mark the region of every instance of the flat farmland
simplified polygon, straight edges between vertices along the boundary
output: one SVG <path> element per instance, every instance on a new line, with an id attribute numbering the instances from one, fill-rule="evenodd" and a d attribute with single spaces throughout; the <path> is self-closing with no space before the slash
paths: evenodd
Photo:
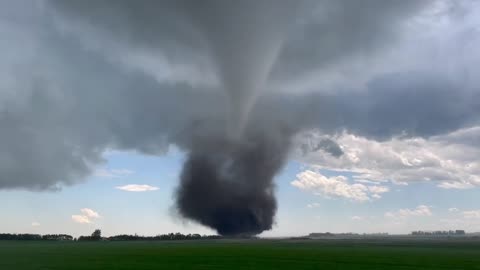
<path id="1" fill-rule="evenodd" d="M 480 240 L 389 240 L 380 240 L 219 240 L 139 242 L 84 242 L 0 241 L 0 270 L 24 270 L 31 269 L 54 270 L 80 269 L 234 269 L 398 269 L 480 269 Z"/>

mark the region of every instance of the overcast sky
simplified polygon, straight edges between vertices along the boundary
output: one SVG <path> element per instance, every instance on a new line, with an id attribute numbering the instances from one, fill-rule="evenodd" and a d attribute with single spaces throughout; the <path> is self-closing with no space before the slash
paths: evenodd
<path id="1" fill-rule="evenodd" d="M 462 229 L 480 232 L 480 80 L 477 74 L 480 67 L 480 5 L 479 1 L 380 1 L 301 1 L 293 7 L 291 0 L 263 1 L 255 10 L 219 6 L 208 0 L 200 13 L 193 12 L 189 1 L 101 1 L 87 4 L 80 2 L 17 0 L 0 0 L 0 217 L 0 232 L 24 232 L 86 234 L 99 227 L 107 234 L 134 233 L 151 235 L 176 231 L 185 232 L 215 233 L 210 229 L 183 219 L 176 213 L 174 197 L 184 161 L 197 139 L 214 134 L 225 119 L 228 95 L 246 100 L 250 122 L 268 129 L 269 138 L 280 132 L 277 126 L 286 126 L 293 134 L 286 165 L 275 177 L 278 208 L 273 229 L 262 234 L 266 236 L 300 235 L 315 231 L 407 233 L 412 230 Z M 245 97 L 225 90 L 230 84 L 259 89 Z M 220 22 L 225 20 L 239 26 L 222 28 Z M 253 78 L 262 84 L 244 83 L 245 78 Z M 254 38 L 256 43 L 243 41 Z"/>

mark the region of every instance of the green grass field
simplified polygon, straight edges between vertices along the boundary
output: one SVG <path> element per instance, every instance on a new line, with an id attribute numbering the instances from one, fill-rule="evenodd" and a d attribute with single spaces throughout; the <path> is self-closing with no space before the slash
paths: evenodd
<path id="1" fill-rule="evenodd" d="M 370 269 L 480 269 L 480 241 L 407 241 L 379 240 L 375 241 L 359 240 L 287 241 L 259 240 L 229 241 L 225 240 L 211 241 L 172 242 L 95 242 L 91 243 L 73 242 L 34 242 L 0 241 L 0 270 L 43 269 L 41 270 L 57 269 L 67 270 L 74 269 L 134 269 L 138 270 L 149 269 Z"/>

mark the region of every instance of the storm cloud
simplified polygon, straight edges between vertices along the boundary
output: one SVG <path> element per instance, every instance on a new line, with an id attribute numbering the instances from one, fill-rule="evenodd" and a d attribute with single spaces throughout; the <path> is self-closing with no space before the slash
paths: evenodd
<path id="1" fill-rule="evenodd" d="M 97 1 L 88 4 L 82 1 L 20 1 L 0 3 L 0 51 L 0 189 L 54 190 L 84 181 L 104 160 L 103 153 L 108 150 L 131 150 L 150 155 L 163 155 L 174 144 L 188 154 L 177 194 L 180 211 L 186 216 L 226 234 L 238 232 L 257 233 L 272 227 L 276 207 L 273 178 L 287 160 L 292 139 L 297 133 L 314 129 L 324 135 L 321 141 L 310 142 L 304 153 L 322 153 L 333 159 L 345 159 L 345 150 L 335 137 L 346 132 L 374 141 L 388 141 L 397 136 L 439 140 L 443 135 L 479 125 L 480 101 L 479 83 L 475 73 L 480 63 L 478 17 L 480 8 L 473 2 L 427 1 L 373 1 L 294 1 L 246 1 L 243 6 L 235 1 L 208 1 L 201 4 L 196 1 Z M 191 200 L 213 181 L 216 201 L 208 201 L 194 212 Z M 477 146 L 475 138 L 457 136 L 448 142 Z M 239 215 L 231 217 L 213 212 L 212 207 L 220 212 L 234 209 Z M 215 214 L 226 217 L 220 226 Z M 231 227 L 244 220 L 243 229 Z M 244 134 L 237 140 L 226 134 Z M 209 151 L 218 145 L 226 146 L 215 152 Z M 232 198 L 236 198 L 241 208 L 234 207 Z M 221 197 L 224 192 L 234 194 L 231 198 Z M 254 147 L 260 154 L 251 154 Z M 201 176 L 193 181 L 193 174 Z"/>

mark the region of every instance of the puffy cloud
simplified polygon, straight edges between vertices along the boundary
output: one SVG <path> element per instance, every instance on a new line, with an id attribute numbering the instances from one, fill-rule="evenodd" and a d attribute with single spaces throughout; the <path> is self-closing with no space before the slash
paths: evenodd
<path id="1" fill-rule="evenodd" d="M 428 139 L 421 138 L 397 137 L 384 141 L 378 141 L 351 134 L 345 132 L 335 136 L 328 136 L 315 132 L 300 136 L 297 156 L 300 160 L 317 168 L 341 171 L 349 171 L 355 173 L 354 180 L 364 183 L 390 181 L 397 184 L 405 184 L 422 181 L 432 181 L 442 188 L 454 188 L 458 189 L 475 187 L 480 185 L 480 163 L 478 159 L 480 152 L 480 146 L 472 143 L 473 138 L 480 137 L 480 127 L 472 127 L 437 136 L 433 136 Z M 305 154 L 304 147 L 306 141 L 322 141 L 326 137 L 332 139 L 341 147 L 344 154 L 340 157 L 336 157 L 326 154 L 321 149 Z M 371 187 L 381 192 L 379 187 Z"/>
<path id="2" fill-rule="evenodd" d="M 433 214 L 430 207 L 425 205 L 420 205 L 413 209 L 402 209 L 395 211 L 391 212 L 387 212 L 383 215 L 387 218 L 398 219 L 405 219 L 411 217 L 425 217 L 432 216 Z"/>
<path id="3" fill-rule="evenodd" d="M 348 181 L 347 177 L 340 175 L 339 176 L 327 177 L 317 172 L 307 170 L 297 175 L 297 179 L 291 182 L 291 185 L 305 191 L 311 192 L 317 195 L 321 195 L 327 197 L 336 197 L 348 199 L 352 201 L 368 201 L 374 198 L 377 199 L 381 197 L 381 194 L 389 191 L 388 187 L 382 186 L 367 186 L 359 183 L 351 184 Z"/>
<path id="4" fill-rule="evenodd" d="M 459 212 L 459 209 L 454 207 L 450 208 L 447 210 L 450 212 Z"/>
<path id="5" fill-rule="evenodd" d="M 129 185 L 120 186 L 116 187 L 116 189 L 132 192 L 138 192 L 155 191 L 159 189 L 158 187 L 157 187 L 144 184 L 143 185 L 135 184 L 127 184 Z"/>
<path id="6" fill-rule="evenodd" d="M 72 215 L 71 217 L 74 222 L 84 224 L 89 224 L 94 223 L 94 220 L 99 218 L 101 217 L 98 212 L 88 208 L 83 208 L 81 209 L 80 210 L 81 214 L 79 215 Z"/>
<path id="7" fill-rule="evenodd" d="M 93 222 L 86 216 L 80 215 L 79 215 L 72 215 L 71 217 L 74 222 L 84 224 L 89 224 Z"/>
<path id="8" fill-rule="evenodd" d="M 80 210 L 83 215 L 89 218 L 99 218 L 100 216 L 97 212 L 91 209 L 87 208 L 84 208 Z"/>
<path id="9" fill-rule="evenodd" d="M 378 194 L 389 192 L 389 188 L 385 186 L 369 186 L 368 188 L 371 193 Z"/>
<path id="10" fill-rule="evenodd" d="M 364 219 L 363 217 L 357 216 L 353 216 L 352 215 L 351 220 L 356 221 L 360 221 Z"/>
<path id="11" fill-rule="evenodd" d="M 311 204 L 307 204 L 307 208 L 317 208 L 321 206 L 319 203 L 309 203 Z"/>
<path id="12" fill-rule="evenodd" d="M 467 211 L 463 211 L 462 214 L 465 219 L 480 219 L 480 210 L 471 210 Z"/>
<path id="13" fill-rule="evenodd" d="M 35 221 L 31 223 L 31 226 L 34 227 L 39 227 L 41 224 L 38 222 Z"/>

